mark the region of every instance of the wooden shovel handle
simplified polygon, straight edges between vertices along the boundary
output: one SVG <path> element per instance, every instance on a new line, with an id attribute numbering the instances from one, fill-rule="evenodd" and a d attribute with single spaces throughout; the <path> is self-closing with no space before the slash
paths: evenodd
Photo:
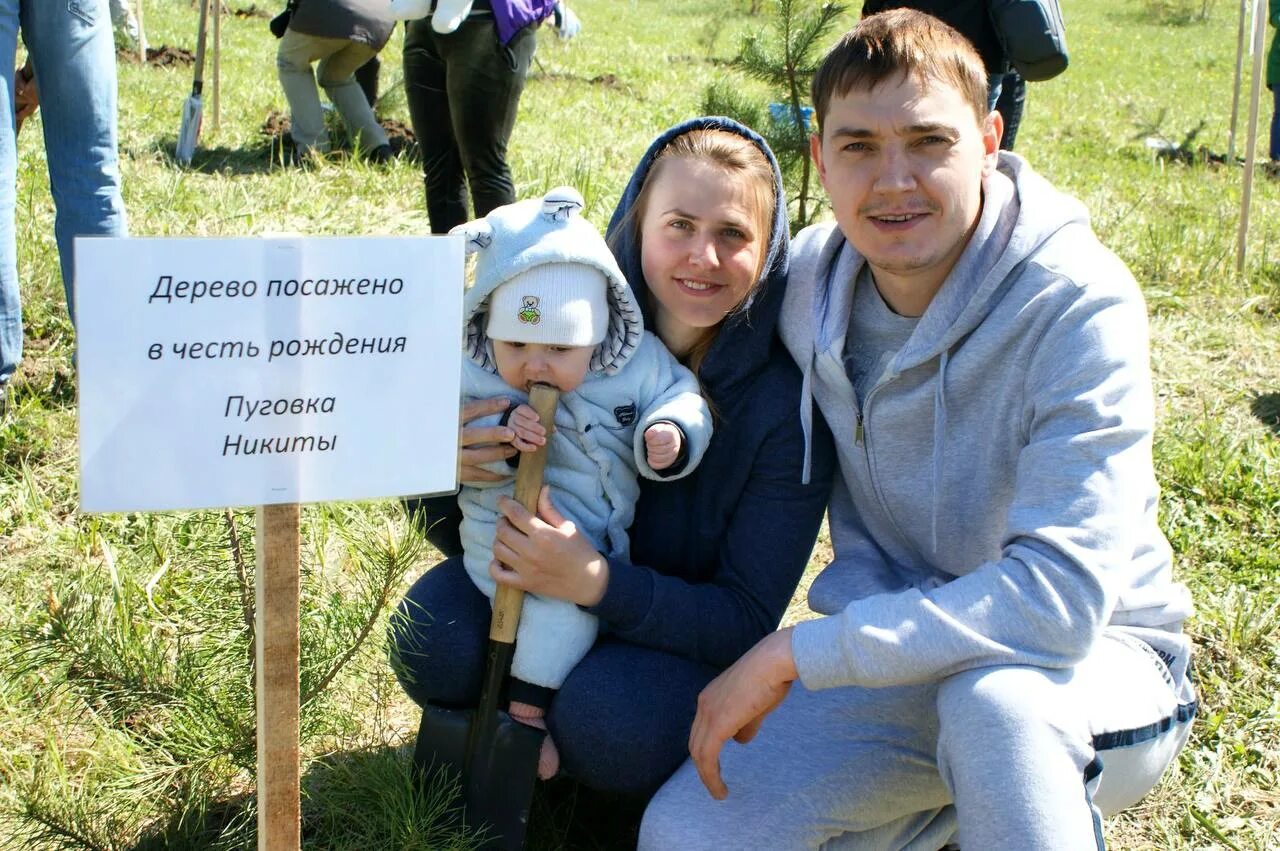
<path id="1" fill-rule="evenodd" d="M 522 453 L 516 475 L 514 489 L 515 499 L 529 511 L 536 513 L 551 436 L 554 431 L 554 419 L 559 397 L 559 390 L 548 384 L 536 384 L 530 390 L 529 401 L 547 432 L 547 443 L 531 453 Z M 494 598 L 490 632 L 489 636 L 491 640 L 510 644 L 515 642 L 524 596 L 524 591 L 499 583 Z"/>
<path id="2" fill-rule="evenodd" d="M 210 0 L 201 0 L 200 7 L 198 32 L 193 85 L 193 94 L 202 94 L 209 7 Z M 214 0 L 214 2 L 221 2 L 221 0 Z"/>

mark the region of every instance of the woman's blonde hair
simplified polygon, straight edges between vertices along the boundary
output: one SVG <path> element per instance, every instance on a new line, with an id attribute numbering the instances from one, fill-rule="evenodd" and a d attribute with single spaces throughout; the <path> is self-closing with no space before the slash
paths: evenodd
<path id="1" fill-rule="evenodd" d="M 652 188 L 668 163 L 677 158 L 707 163 L 721 170 L 728 176 L 743 179 L 750 193 L 748 197 L 754 204 L 754 227 L 760 238 L 760 249 L 753 285 L 738 305 L 745 303 L 761 284 L 772 236 L 776 198 L 775 174 L 770 160 L 756 144 L 742 135 L 718 128 L 699 128 L 684 133 L 671 140 L 655 157 L 634 203 L 625 215 L 620 232 L 629 229 L 639 250 L 643 253 L 642 224 Z M 682 360 L 695 374 L 715 338 L 719 325 L 709 328 Z"/>

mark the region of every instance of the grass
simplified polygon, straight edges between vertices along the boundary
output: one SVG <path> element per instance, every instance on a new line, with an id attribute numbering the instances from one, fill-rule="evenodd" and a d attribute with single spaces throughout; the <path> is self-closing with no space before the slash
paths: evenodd
<path id="1" fill-rule="evenodd" d="M 1280 183 L 1257 174 L 1245 273 L 1233 273 L 1242 169 L 1227 165 L 1187 165 L 1154 158 L 1138 136 L 1154 130 L 1178 140 L 1204 122 L 1195 142 L 1221 154 L 1227 146 L 1237 7 L 1219 0 L 1071 0 L 1066 11 L 1073 62 L 1062 78 L 1031 85 L 1018 150 L 1052 180 L 1086 202 L 1100 236 L 1130 265 L 1149 299 L 1158 416 L 1155 457 L 1162 488 L 1162 523 L 1199 610 L 1190 623 L 1202 712 L 1178 765 L 1145 801 L 1105 825 L 1110 847 L 1127 849 L 1280 849 L 1280 594 Z M 253 565 L 251 517 L 242 511 L 88 516 L 77 514 L 75 391 L 72 330 L 63 305 L 38 117 L 19 138 L 18 239 L 28 350 L 0 428 L 0 848 L 209 849 L 251 846 L 254 820 L 251 674 L 243 598 Z M 303 682 L 312 698 L 303 713 L 305 846 L 326 849 L 467 848 L 446 817 L 447 788 L 419 796 L 408 782 L 408 754 L 417 718 L 383 662 L 385 607 L 436 555 L 417 540 L 393 502 L 312 507 L 304 512 Z M 418 166 L 405 158 L 384 171 L 344 156 L 305 170 L 281 168 L 278 148 L 260 130 L 273 111 L 284 111 L 264 16 L 224 18 L 220 121 L 215 131 L 207 84 L 205 134 L 191 170 L 177 169 L 170 155 L 191 70 L 120 63 L 122 170 L 132 232 L 139 235 L 414 234 L 427 232 Z M 697 112 L 706 86 L 716 78 L 765 101 L 760 84 L 731 78 L 725 66 L 746 34 L 762 27 L 743 1 L 577 0 L 584 32 L 568 46 L 543 33 L 511 148 L 512 168 L 522 197 L 568 182 L 584 192 L 591 221 L 603 225 L 639 155 L 658 130 Z M 626 848 L 626 830 L 597 817 L 611 802 L 558 788 L 537 800 L 533 847 Z M 189 0 L 148 0 L 146 23 L 151 44 L 194 48 L 195 14 Z M 399 79 L 399 35 L 383 54 L 383 116 L 408 121 Z M 831 553 L 825 537 L 814 554 L 810 578 Z M 808 616 L 799 593 L 787 621 Z"/>

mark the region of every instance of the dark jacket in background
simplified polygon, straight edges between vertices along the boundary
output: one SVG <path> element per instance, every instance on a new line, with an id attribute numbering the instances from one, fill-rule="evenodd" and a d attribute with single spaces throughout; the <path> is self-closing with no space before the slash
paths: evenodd
<path id="1" fill-rule="evenodd" d="M 896 8 L 910 8 L 930 14 L 946 23 L 968 39 L 976 48 L 984 63 L 988 74 L 1004 74 L 1008 69 L 1008 62 L 991 20 L 986 0 L 865 0 L 862 10 L 863 17 Z"/>

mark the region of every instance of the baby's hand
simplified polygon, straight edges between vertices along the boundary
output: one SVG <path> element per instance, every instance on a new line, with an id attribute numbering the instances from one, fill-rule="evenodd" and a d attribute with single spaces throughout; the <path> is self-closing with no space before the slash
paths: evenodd
<path id="1" fill-rule="evenodd" d="M 654 470 L 662 470 L 671 466 L 679 456 L 682 442 L 682 431 L 672 423 L 660 422 L 649 427 L 644 434 L 648 464 Z"/>
<path id="2" fill-rule="evenodd" d="M 530 406 L 526 404 L 521 404 L 512 413 L 507 424 L 514 431 L 514 436 L 511 442 L 519 450 L 523 452 L 532 452 L 546 443 L 546 430 L 540 422 L 537 412 Z"/>

